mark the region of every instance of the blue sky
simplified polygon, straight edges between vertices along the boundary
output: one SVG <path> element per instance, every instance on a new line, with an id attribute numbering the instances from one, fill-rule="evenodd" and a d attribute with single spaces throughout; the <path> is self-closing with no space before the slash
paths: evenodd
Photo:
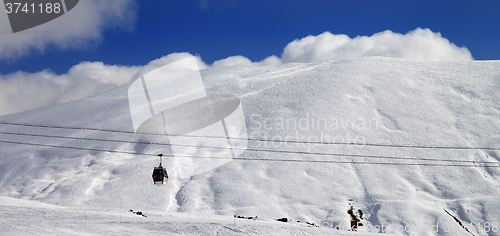
<path id="1" fill-rule="evenodd" d="M 178 1 L 141 0 L 137 2 L 137 10 L 135 20 L 129 28 L 117 27 L 109 27 L 103 30 L 101 39 L 92 41 L 79 48 L 62 49 L 53 45 L 42 51 L 32 49 L 26 54 L 14 59 L 0 59 L 0 74 L 8 74 L 19 70 L 33 72 L 49 69 L 59 74 L 64 73 L 73 66 L 83 61 L 101 61 L 106 64 L 131 65 L 144 65 L 154 59 L 176 52 L 187 52 L 200 55 L 204 61 L 208 63 L 234 55 L 242 55 L 253 61 L 259 61 L 271 55 L 280 56 L 285 46 L 292 41 L 310 35 L 317 35 L 327 31 L 333 34 L 345 34 L 351 37 L 362 35 L 369 36 L 385 30 L 389 30 L 403 34 L 416 28 L 428 28 L 434 32 L 440 32 L 446 38 L 459 47 L 464 46 L 468 48 L 475 60 L 498 60 L 500 56 L 500 46 L 498 42 L 500 17 L 500 1 L 431 0 L 408 1 L 384 0 L 301 1 L 263 0 L 190 0 Z"/>

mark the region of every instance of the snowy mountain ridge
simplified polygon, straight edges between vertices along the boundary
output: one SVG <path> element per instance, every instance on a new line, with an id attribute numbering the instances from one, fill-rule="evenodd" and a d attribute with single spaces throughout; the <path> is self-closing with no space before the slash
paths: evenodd
<path id="1" fill-rule="evenodd" d="M 421 62 L 375 57 L 331 62 L 306 64 L 298 63 L 251 68 L 231 67 L 212 67 L 200 72 L 208 94 L 231 94 L 239 97 L 245 116 L 249 139 L 248 148 L 240 157 L 250 159 L 270 159 L 278 161 L 234 160 L 214 170 L 186 179 L 179 179 L 174 170 L 182 158 L 172 158 L 163 161 L 171 177 L 168 187 L 159 187 L 152 185 L 151 172 L 158 161 L 155 155 L 133 155 L 126 152 L 149 153 L 166 153 L 166 146 L 141 144 L 134 134 L 128 104 L 126 86 L 85 99 L 0 117 L 1 122 L 92 128 L 131 132 L 126 133 L 39 127 L 1 124 L 0 141 L 84 148 L 80 149 L 56 148 L 0 142 L 0 193 L 3 208 L 28 214 L 21 206 L 28 207 L 29 203 L 12 204 L 17 200 L 54 205 L 79 209 L 65 215 L 69 217 L 81 217 L 74 228 L 96 234 L 96 229 L 86 231 L 81 226 L 88 219 L 93 219 L 89 211 L 127 213 L 130 209 L 162 215 L 209 214 L 209 218 L 226 217 L 220 225 L 230 224 L 233 215 L 256 216 L 260 219 L 276 219 L 285 217 L 304 222 L 313 222 L 332 232 L 352 234 L 346 230 L 329 229 L 339 225 L 349 229 L 352 218 L 347 212 L 351 208 L 361 224 L 358 233 L 384 228 L 383 233 L 411 235 L 498 235 L 494 228 L 500 218 L 499 192 L 500 152 L 500 61 L 446 62 Z M 207 234 L 210 223 L 200 223 L 200 231 L 188 231 L 189 224 L 176 224 L 174 232 L 156 222 L 147 226 L 134 220 L 127 227 L 113 226 L 125 233 L 141 232 L 158 233 L 155 227 L 173 234 Z M 332 142 L 370 144 L 457 147 L 486 147 L 491 149 L 457 149 L 323 144 Z M 20 220 L 22 226 L 8 227 L 3 223 L 4 232 L 29 234 L 34 229 L 23 225 L 29 222 Z M 217 234 L 273 234 L 273 230 L 231 231 L 226 228 Z M 284 141 L 296 140 L 301 143 L 258 141 L 262 139 Z M 79 137 L 87 140 L 47 137 L 43 136 Z M 104 222 L 89 223 L 107 230 Z M 76 232 L 63 223 L 59 223 L 67 232 Z M 39 215 L 31 214 L 30 219 L 44 221 Z M 130 141 L 126 142 L 104 142 L 96 139 Z M 467 232 L 451 215 L 457 218 L 471 233 Z M 291 234 L 295 231 L 283 230 L 277 234 Z M 44 225 L 47 234 L 54 225 Z M 124 153 L 95 151 L 112 150 Z M 162 218 L 159 222 L 173 220 Z"/>

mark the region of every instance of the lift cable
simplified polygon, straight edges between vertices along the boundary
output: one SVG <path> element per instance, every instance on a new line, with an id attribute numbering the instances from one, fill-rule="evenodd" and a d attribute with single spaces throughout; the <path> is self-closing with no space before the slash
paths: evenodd
<path id="1" fill-rule="evenodd" d="M 231 160 L 254 161 L 261 161 L 284 162 L 316 163 L 346 164 L 362 164 L 385 165 L 428 166 L 438 166 L 442 167 L 446 166 L 453 167 L 500 167 L 500 163 L 497 162 L 493 163 L 487 163 L 475 162 L 467 164 L 446 164 L 424 163 L 414 163 L 380 162 L 352 161 L 345 161 L 323 160 L 311 160 L 289 159 L 256 158 L 248 158 L 238 157 L 234 158 L 224 157 L 204 157 L 185 155 L 168 155 L 171 157 L 195 158 L 210 159 Z M 126 154 L 137 155 L 158 156 L 158 153 L 146 153 L 111 150 L 98 149 L 90 148 L 74 147 L 55 145 L 43 144 L 20 142 L 8 141 L 0 140 L 0 143 L 4 143 L 24 145 L 39 146 L 56 148 L 60 148 L 82 150 L 102 152 L 106 152 Z M 494 165 L 481 165 L 483 164 L 496 164 Z"/>
<path id="2" fill-rule="evenodd" d="M 387 159 L 412 160 L 421 161 L 429 161 L 452 162 L 474 163 L 493 164 L 500 164 L 500 162 L 485 161 L 463 160 L 444 159 L 426 158 L 403 157 L 391 156 L 363 155 L 351 154 L 330 153 L 320 152 L 298 151 L 282 150 L 260 149 L 253 148 L 231 147 L 198 146 L 194 145 L 182 144 L 170 144 L 154 142 L 134 141 L 117 140 L 109 139 L 85 138 L 77 137 L 57 136 L 53 135 L 33 134 L 20 133 L 6 132 L 0 132 L 0 134 L 17 135 L 24 136 L 43 137 L 52 138 L 69 139 L 91 141 L 114 142 L 135 144 L 136 143 L 154 145 L 176 146 L 191 147 L 203 148 L 222 149 L 232 149 L 259 152 L 283 153 L 292 154 L 316 155 L 329 156 L 356 157 Z"/>
<path id="3" fill-rule="evenodd" d="M 472 147 L 450 146 L 436 146 L 414 145 L 383 144 L 371 143 L 340 142 L 333 142 L 311 141 L 290 140 L 284 139 L 285 140 L 269 139 L 247 138 L 231 137 L 231 139 L 238 140 L 242 140 L 264 142 L 292 143 L 301 144 L 312 144 L 335 145 L 344 145 L 367 146 L 383 147 L 406 148 L 429 149 L 443 149 L 466 150 L 477 150 L 500 151 L 500 148 L 484 147 Z M 0 121 L 0 124 L 31 127 L 45 128 L 68 129 L 77 130 L 96 131 L 109 132 L 122 133 L 142 135 L 167 135 L 164 133 L 155 133 L 137 132 L 120 130 L 104 129 L 97 128 L 79 127 L 49 125 L 36 124 L 20 123 Z M 227 139 L 227 136 L 213 136 L 191 135 L 186 134 L 182 135 L 168 134 L 168 136 L 177 137 L 207 138 L 212 138 Z"/>

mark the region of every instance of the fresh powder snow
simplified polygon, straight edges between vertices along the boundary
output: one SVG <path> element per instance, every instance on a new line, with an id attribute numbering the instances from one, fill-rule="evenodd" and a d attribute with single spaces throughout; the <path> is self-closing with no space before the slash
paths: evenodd
<path id="1" fill-rule="evenodd" d="M 183 163 L 183 157 L 168 157 L 170 146 L 141 143 L 134 133 L 127 96 L 128 85 L 89 98 L 0 117 L 0 192 L 0 235 L 9 235 L 302 235 L 499 235 L 500 203 L 500 61 L 444 62 L 423 62 L 375 57 L 347 60 L 312 64 L 298 63 L 258 67 L 211 67 L 200 72 L 207 94 L 231 94 L 240 98 L 249 139 L 248 148 L 238 158 L 210 171 L 186 178 L 176 171 L 176 166 Z M 169 173 L 168 185 L 159 187 L 153 184 L 151 174 L 158 161 L 158 153 L 164 153 L 163 164 Z M 357 232 L 351 229 L 351 221 L 357 222 Z M 84 128 L 80 129 L 55 128 L 50 126 Z M 472 149 L 457 149 L 448 147 L 468 147 Z"/>

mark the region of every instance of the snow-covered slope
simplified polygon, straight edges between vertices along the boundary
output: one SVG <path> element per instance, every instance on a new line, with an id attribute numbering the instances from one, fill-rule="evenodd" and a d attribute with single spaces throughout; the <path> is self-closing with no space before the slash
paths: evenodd
<path id="1" fill-rule="evenodd" d="M 250 139 L 249 148 L 240 158 L 287 160 L 325 160 L 345 163 L 338 163 L 234 160 L 214 170 L 186 179 L 179 179 L 173 169 L 183 158 L 175 158 L 164 161 L 172 177 L 167 187 L 159 187 L 152 185 L 151 170 L 158 162 L 157 157 L 108 152 L 67 149 L 0 143 L 0 193 L 2 202 L 13 202 L 12 198 L 35 201 L 83 211 L 87 209 L 126 214 L 131 209 L 158 214 L 201 214 L 215 220 L 217 215 L 228 217 L 231 224 L 232 215 L 255 216 L 264 219 L 290 218 L 304 222 L 313 222 L 326 228 L 350 225 L 349 207 L 363 212 L 361 231 L 384 229 L 385 233 L 420 235 L 469 235 L 450 214 L 454 216 L 474 235 L 495 235 L 500 218 L 500 164 L 478 164 L 474 167 L 438 166 L 433 165 L 470 165 L 475 163 L 347 156 L 334 156 L 252 151 L 261 149 L 387 157 L 492 162 L 500 162 L 500 61 L 450 62 L 420 62 L 383 58 L 362 58 L 351 60 L 313 64 L 292 64 L 250 68 L 212 67 L 201 72 L 208 93 L 231 94 L 239 96 L 245 114 L 249 137 L 258 139 L 299 140 L 303 143 L 263 142 Z M 132 131 L 126 86 L 87 99 L 0 117 L 0 121 Z M 168 150 L 165 146 L 0 134 L 0 140 L 127 152 L 164 153 Z M 0 131 L 48 135 L 138 141 L 134 134 L 84 130 L 56 129 L 7 125 L 0 125 Z M 329 145 L 314 143 L 318 141 L 433 146 L 490 147 L 498 150 L 470 150 L 405 148 L 352 145 Z M 413 165 L 356 164 L 351 162 L 371 162 Z M 17 205 L 4 203 L 1 209 L 16 209 Z M 87 231 L 78 226 L 78 231 L 96 233 L 95 229 Z M 33 229 L 16 227 L 15 232 Z M 272 230 L 251 232 L 273 234 Z M 199 233 L 209 232 L 201 227 Z"/>

